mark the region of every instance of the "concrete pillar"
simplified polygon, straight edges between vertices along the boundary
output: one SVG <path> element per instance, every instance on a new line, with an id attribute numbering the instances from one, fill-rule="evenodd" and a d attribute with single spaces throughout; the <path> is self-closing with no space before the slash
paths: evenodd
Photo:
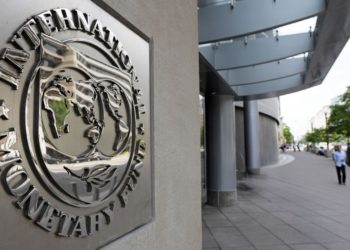
<path id="1" fill-rule="evenodd" d="M 219 207 L 232 206 L 237 197 L 236 190 L 236 164 L 235 141 L 235 120 L 234 113 L 233 96 L 225 95 L 210 95 L 206 97 L 206 126 L 207 158 L 207 200 L 210 205 Z"/>
<path id="2" fill-rule="evenodd" d="M 244 101 L 244 119 L 245 141 L 245 148 L 246 166 L 248 173 L 255 174 L 260 174 L 260 150 L 259 127 L 259 114 L 258 109 L 257 100 L 249 100 L 245 98 Z"/>

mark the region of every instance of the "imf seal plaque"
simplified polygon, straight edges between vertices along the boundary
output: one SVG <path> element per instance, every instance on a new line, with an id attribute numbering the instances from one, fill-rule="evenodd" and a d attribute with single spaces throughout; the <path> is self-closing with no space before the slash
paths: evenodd
<path id="1" fill-rule="evenodd" d="M 114 239 L 150 221 L 152 217 L 152 194 L 150 156 L 149 45 L 145 40 L 115 20 L 118 25 L 113 24 L 112 16 L 108 16 L 107 24 L 85 11 L 75 8 L 52 8 L 24 18 L 22 24 L 8 34 L 8 39 L 3 45 L 0 56 L 0 164 L 3 192 L 9 202 L 14 204 L 13 208 L 22 219 L 31 221 L 31 230 L 39 230 L 42 234 L 48 233 L 58 240 L 97 237 L 102 243 Z"/>

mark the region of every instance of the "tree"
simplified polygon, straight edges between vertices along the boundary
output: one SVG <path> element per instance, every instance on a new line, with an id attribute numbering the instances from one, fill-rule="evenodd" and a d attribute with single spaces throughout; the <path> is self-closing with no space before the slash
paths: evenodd
<path id="1" fill-rule="evenodd" d="M 326 141 L 327 137 L 326 133 L 326 129 L 322 128 L 317 128 L 312 131 L 313 132 L 308 132 L 305 136 L 305 141 L 309 142 L 310 143 L 314 144 Z"/>
<path id="2" fill-rule="evenodd" d="M 327 126 L 328 126 L 328 132 L 336 134 L 341 135 L 347 138 L 348 143 L 349 143 L 350 133 L 350 87 L 349 85 L 346 92 L 342 95 L 340 99 L 341 103 L 331 106 L 331 111 Z"/>
<path id="3" fill-rule="evenodd" d="M 312 132 L 308 132 L 304 135 L 304 140 L 308 143 L 316 144 L 314 143 L 316 143 L 314 137 L 313 133 Z"/>
<path id="4" fill-rule="evenodd" d="M 339 142 L 344 140 L 344 136 L 340 134 L 334 133 L 330 133 L 329 131 L 329 141 L 332 142 Z"/>
<path id="5" fill-rule="evenodd" d="M 287 144 L 291 144 L 293 141 L 293 136 L 290 130 L 289 126 L 288 126 L 285 124 L 283 124 L 283 135 L 285 139 Z"/>

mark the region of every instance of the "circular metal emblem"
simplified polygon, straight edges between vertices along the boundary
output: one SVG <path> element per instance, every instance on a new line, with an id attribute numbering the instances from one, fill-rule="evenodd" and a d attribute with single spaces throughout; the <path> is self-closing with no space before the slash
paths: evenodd
<path id="1" fill-rule="evenodd" d="M 41 177 L 53 193 L 62 200 L 77 206 L 83 206 L 92 205 L 105 199 L 114 192 L 125 177 L 130 165 L 135 149 L 135 128 L 136 124 L 135 109 L 133 101 L 133 88 L 132 75 L 119 69 L 118 67 L 107 64 L 92 57 L 87 53 L 99 54 L 106 57 L 105 62 L 113 58 L 100 52 L 97 47 L 85 40 L 70 40 L 63 42 L 43 34 L 41 38 L 39 62 L 34 66 L 33 73 L 30 77 L 31 81 L 25 94 L 28 98 L 23 107 L 26 111 L 25 125 L 27 142 L 31 147 L 31 153 L 36 167 Z M 33 134 L 28 128 L 34 128 Z M 34 100 L 34 105 L 29 104 Z"/>
<path id="2" fill-rule="evenodd" d="M 42 13 L 32 18 L 19 29 L 11 41 L 14 47 L 3 49 L 2 57 L 15 71 L 0 67 L 0 79 L 8 83 L 19 93 L 20 104 L 16 106 L 19 119 L 7 132 L 0 133 L 0 167 L 5 169 L 5 186 L 9 193 L 18 198 L 17 206 L 23 209 L 27 216 L 48 231 L 53 230 L 52 221 L 57 221 L 56 233 L 61 236 L 85 236 L 95 233 L 100 226 L 95 225 L 110 224 L 116 206 L 126 207 L 128 199 L 128 194 L 134 190 L 142 171 L 145 149 L 143 116 L 145 109 L 135 70 L 128 55 L 117 36 L 99 21 L 78 10 L 71 10 L 60 8 Z M 76 215 L 71 214 L 45 200 L 47 192 L 63 204 L 62 208 L 69 206 L 77 208 L 89 208 L 92 214 L 81 213 Z M 9 110 L 3 101 L 0 101 L 0 118 L 9 120 Z M 20 149 L 14 149 L 18 135 L 21 135 L 22 145 Z"/>

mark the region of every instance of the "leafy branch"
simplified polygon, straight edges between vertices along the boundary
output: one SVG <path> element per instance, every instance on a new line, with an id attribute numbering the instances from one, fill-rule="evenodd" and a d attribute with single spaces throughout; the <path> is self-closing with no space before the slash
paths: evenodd
<path id="1" fill-rule="evenodd" d="M 98 165 L 93 168 L 84 168 L 82 173 L 81 174 L 77 173 L 82 171 L 74 171 L 65 166 L 64 167 L 68 174 L 73 177 L 78 179 L 86 183 L 88 193 L 89 192 L 91 192 L 93 188 L 102 188 L 109 184 L 114 177 L 118 175 L 118 169 L 114 167 L 113 169 L 110 165 Z"/>

